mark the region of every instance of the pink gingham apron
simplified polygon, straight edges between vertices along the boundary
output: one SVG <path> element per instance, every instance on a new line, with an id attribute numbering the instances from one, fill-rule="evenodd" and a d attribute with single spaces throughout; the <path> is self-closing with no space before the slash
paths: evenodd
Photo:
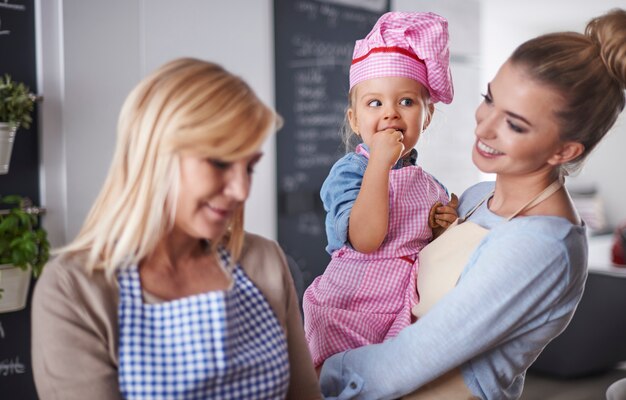
<path id="1" fill-rule="evenodd" d="M 400 330 L 411 323 L 411 309 L 418 301 L 416 286 L 417 254 L 432 239 L 432 231 L 428 225 L 429 210 L 438 200 L 446 204 L 449 198 L 442 186 L 419 166 L 411 165 L 390 171 L 389 184 L 389 228 L 385 239 L 378 251 L 368 254 L 359 253 L 347 245 L 333 252 L 330 262 L 323 275 L 317 277 L 305 292 L 303 303 L 305 315 L 305 333 L 316 367 L 331 355 L 345 350 L 383 341 L 398 334 Z M 360 145 L 356 151 L 368 157 L 367 153 Z"/>

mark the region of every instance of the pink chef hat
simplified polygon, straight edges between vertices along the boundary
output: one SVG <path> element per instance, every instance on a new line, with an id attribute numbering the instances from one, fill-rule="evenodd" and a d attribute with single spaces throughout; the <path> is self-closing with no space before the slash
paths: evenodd
<path id="1" fill-rule="evenodd" d="M 364 39 L 356 41 L 350 73 L 350 89 L 364 80 L 381 77 L 394 76 L 407 77 L 418 81 L 428 89 L 433 103 L 440 101 L 447 104 L 451 102 L 453 97 L 453 87 L 451 75 L 449 68 L 449 38 L 446 19 L 434 13 L 410 12 L 388 12 L 380 17 L 370 33 Z"/>

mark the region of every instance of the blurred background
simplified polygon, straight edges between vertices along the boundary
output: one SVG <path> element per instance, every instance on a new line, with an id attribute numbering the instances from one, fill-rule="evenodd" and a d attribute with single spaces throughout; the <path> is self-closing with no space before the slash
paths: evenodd
<path id="1" fill-rule="evenodd" d="M 489 81 L 517 45 L 539 34 L 562 30 L 582 31 L 589 19 L 616 7 L 626 7 L 624 0 L 251 0 L 208 1 L 204 0 L 5 0 L 0 3 L 0 70 L 12 63 L 16 75 L 29 72 L 28 84 L 44 99 L 37 105 L 37 116 L 30 133 L 17 135 L 10 174 L 0 177 L 1 196 L 9 193 L 26 194 L 46 211 L 42 222 L 54 247 L 65 244 L 76 235 L 105 178 L 112 157 L 118 113 L 127 94 L 146 74 L 173 58 L 188 56 L 214 61 L 245 79 L 265 102 L 276 107 L 285 119 L 285 127 L 264 145 L 265 156 L 256 169 L 251 196 L 246 206 L 246 230 L 278 240 L 288 255 L 298 290 L 302 291 L 326 265 L 324 215 L 319 199 L 319 188 L 332 163 L 342 155 L 338 131 L 347 102 L 348 72 L 354 41 L 366 35 L 380 14 L 390 10 L 437 12 L 449 20 L 451 67 L 456 94 L 452 105 L 437 105 L 433 122 L 418 144 L 419 163 L 458 195 L 476 181 L 493 179 L 474 168 L 470 152 L 474 141 L 474 112 Z M 626 127 L 623 114 L 613 130 L 591 156 L 582 173 L 566 181 L 591 235 L 590 279 L 576 318 L 559 342 L 552 343 L 530 374 L 523 399 L 601 399 L 609 383 L 626 374 L 617 362 L 626 360 L 626 326 L 621 309 L 626 303 L 626 272 L 610 263 L 611 231 L 626 219 L 624 174 L 626 170 Z M 29 375 L 29 309 L 0 315 L 0 375 L 0 391 L 21 399 L 35 398 Z M 16 39 L 28 41 L 25 47 L 8 47 Z"/>
<path id="2" fill-rule="evenodd" d="M 55 244 L 61 244 L 76 234 L 106 175 L 114 146 L 117 115 L 125 96 L 140 79 L 162 63 L 179 56 L 192 56 L 215 61 L 246 79 L 264 101 L 275 105 L 274 0 L 231 0 L 227 2 L 146 0 L 123 1 L 46 0 L 37 2 L 39 92 L 45 95 L 40 118 L 42 203 L 55 213 L 48 212 L 45 223 Z M 623 0 L 530 0 L 522 2 L 511 0 L 391 0 L 390 10 L 416 10 L 437 12 L 449 20 L 453 77 L 456 93 L 452 105 L 438 105 L 434 124 L 418 145 L 421 163 L 457 194 L 482 177 L 471 163 L 470 154 L 473 141 L 474 111 L 488 82 L 515 47 L 528 38 L 555 30 L 582 30 L 591 17 L 625 4 Z M 626 188 L 620 175 L 626 171 L 626 162 L 620 151 L 626 147 L 626 128 L 621 118 L 613 133 L 591 157 L 583 173 L 569 182 L 599 194 L 609 226 L 626 218 Z M 247 211 L 247 230 L 277 238 L 277 203 L 276 138 L 266 144 L 264 158 L 256 173 L 255 183 Z M 373 13 L 385 11 L 385 1 L 314 1 L 285 0 L 281 3 L 312 7 L 332 3 L 369 8 Z M 283 129 L 278 136 L 291 134 Z"/>

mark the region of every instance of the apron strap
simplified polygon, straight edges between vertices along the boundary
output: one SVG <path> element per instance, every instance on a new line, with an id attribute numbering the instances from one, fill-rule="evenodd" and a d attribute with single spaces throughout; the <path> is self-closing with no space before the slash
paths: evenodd
<path id="1" fill-rule="evenodd" d="M 564 177 L 561 177 L 553 182 L 541 192 L 527 203 L 506 219 L 509 221 L 525 210 L 533 207 L 537 205 L 542 202 L 555 193 L 562 187 L 564 183 Z"/>
<path id="2" fill-rule="evenodd" d="M 507 221 L 509 221 L 520 214 L 520 213 L 537 205 L 549 197 L 557 191 L 563 186 L 564 182 L 564 177 L 562 176 L 553 182 L 541 192 L 527 203 L 517 210 L 517 211 L 507 218 Z M 492 190 L 474 206 L 471 210 L 467 212 L 463 218 L 459 218 L 459 223 L 464 221 L 468 218 L 488 199 L 494 194 L 494 191 Z"/>
<path id="3" fill-rule="evenodd" d="M 477 203 L 471 210 L 467 212 L 463 218 L 459 218 L 459 223 L 463 222 L 473 214 L 482 204 L 494 194 L 494 191 L 492 190 Z"/>

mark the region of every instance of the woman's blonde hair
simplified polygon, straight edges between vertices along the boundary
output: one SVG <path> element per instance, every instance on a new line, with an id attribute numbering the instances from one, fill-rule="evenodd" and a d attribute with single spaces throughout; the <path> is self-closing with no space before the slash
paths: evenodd
<path id="1" fill-rule="evenodd" d="M 260 101 L 250 87 L 241 79 L 215 64 L 192 58 L 182 58 L 167 63 L 141 81 L 129 94 L 119 115 L 117 141 L 112 163 L 105 182 L 77 237 L 68 245 L 56 252 L 61 253 L 87 252 L 87 270 L 102 269 L 112 272 L 117 268 L 139 262 L 154 250 L 157 243 L 173 226 L 179 182 L 179 153 L 190 149 L 203 156 L 229 162 L 247 156 L 257 151 L 268 134 L 280 125 L 280 118 L 270 108 Z M 226 234 L 214 242 L 224 244 L 236 261 L 239 257 L 243 240 L 243 205 L 236 213 Z"/>
<path id="2" fill-rule="evenodd" d="M 563 105 L 557 115 L 560 125 L 562 139 L 583 144 L 586 150 L 577 158 L 563 167 L 569 172 L 578 170 L 586 157 L 596 146 L 614 124 L 618 116 L 625 106 L 624 90 L 626 86 L 626 10 L 616 9 L 589 21 L 584 34 L 569 32 L 556 33 L 544 35 L 523 43 L 513 53 L 510 59 L 513 64 L 522 66 L 531 78 L 556 90 L 563 98 Z"/>

